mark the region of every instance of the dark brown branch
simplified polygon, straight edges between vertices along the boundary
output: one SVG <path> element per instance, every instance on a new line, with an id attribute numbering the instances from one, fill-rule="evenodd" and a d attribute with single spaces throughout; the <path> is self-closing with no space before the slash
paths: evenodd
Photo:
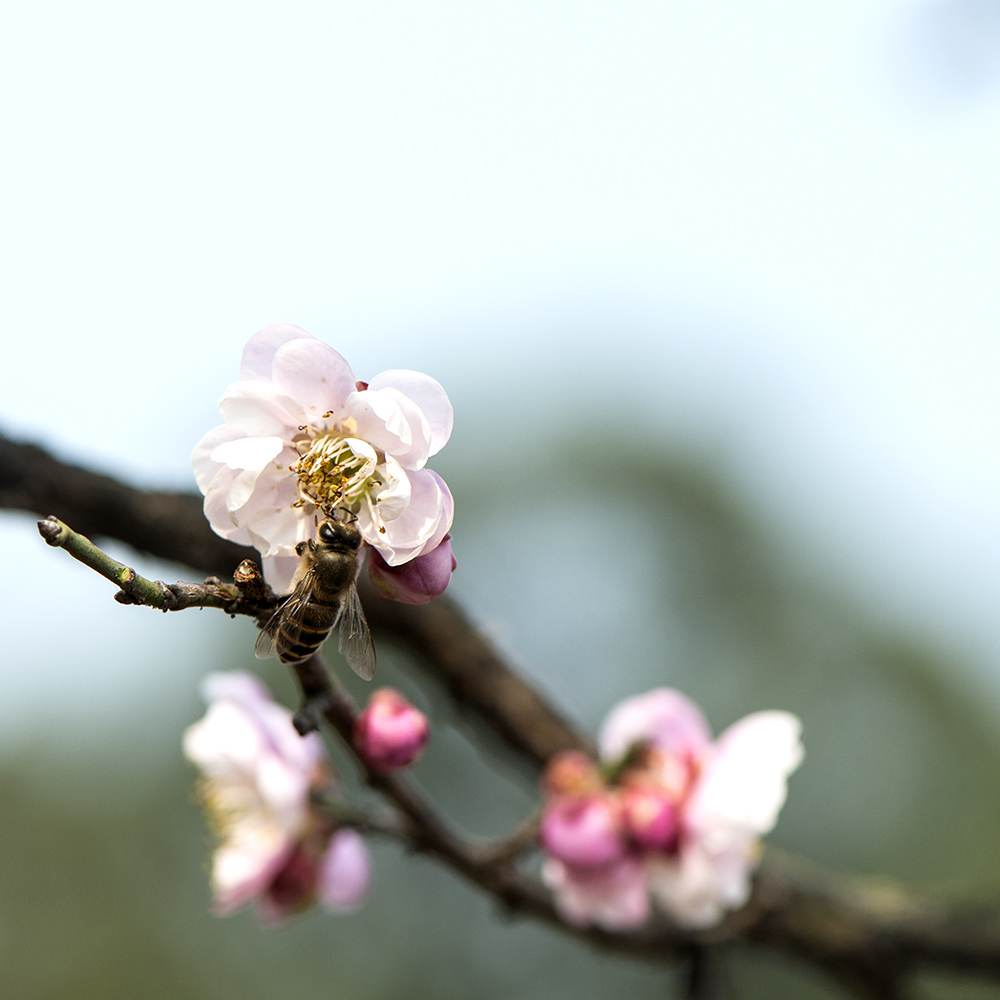
<path id="1" fill-rule="evenodd" d="M 735 938 L 777 949 L 814 963 L 862 995 L 889 999 L 903 997 L 907 979 L 914 971 L 931 970 L 974 973 L 1000 980 L 1000 907 L 961 906 L 923 898 L 887 883 L 821 875 L 768 854 L 758 874 L 750 904 L 709 932 L 684 936 L 660 922 L 626 934 L 568 928 L 561 923 L 544 888 L 518 870 L 504 854 L 490 856 L 488 846 L 480 850 L 444 827 L 410 786 L 393 777 L 370 778 L 399 808 L 416 843 L 517 912 L 529 914 L 607 949 L 654 958 L 673 956 L 694 944 L 711 945 Z M 15 444 L 0 437 L 0 507 L 56 514 L 89 534 L 120 539 L 144 552 L 229 576 L 248 553 L 212 534 L 202 516 L 200 497 L 185 494 L 145 492 L 59 461 L 37 447 Z M 539 767 L 557 748 L 589 749 L 590 742 L 569 726 L 497 654 L 452 603 L 442 598 L 425 608 L 412 608 L 369 597 L 365 603 L 371 623 L 417 648 L 431 671 L 445 682 L 458 700 L 471 706 L 518 752 Z M 324 675 L 299 676 L 307 706 L 345 732 L 350 713 L 330 691 Z M 299 721 L 308 727 L 307 713 Z"/>

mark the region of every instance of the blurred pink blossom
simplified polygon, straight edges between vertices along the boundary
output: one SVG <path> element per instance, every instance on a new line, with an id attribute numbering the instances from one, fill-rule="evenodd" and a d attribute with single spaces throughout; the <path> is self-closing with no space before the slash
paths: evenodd
<path id="1" fill-rule="evenodd" d="M 210 674 L 203 683 L 203 693 L 210 708 L 202 719 L 188 728 L 184 737 L 184 753 L 201 771 L 199 794 L 218 842 L 212 861 L 211 879 L 216 913 L 226 915 L 253 901 L 262 920 L 273 923 L 318 901 L 336 910 L 359 904 L 366 894 L 369 877 L 367 850 L 355 831 L 337 828 L 311 804 L 311 792 L 330 787 L 334 774 L 324 760 L 321 740 L 315 732 L 302 738 L 293 726 L 291 713 L 274 702 L 260 680 L 244 672 Z"/>
<path id="2" fill-rule="evenodd" d="M 637 926 L 648 918 L 650 899 L 680 926 L 699 929 L 717 923 L 728 911 L 742 906 L 749 896 L 751 876 L 760 855 L 759 838 L 773 827 L 785 798 L 787 777 L 801 761 L 800 724 L 795 716 L 780 711 L 756 712 L 733 725 L 714 742 L 700 709 L 675 690 L 659 689 L 625 700 L 609 714 L 598 739 L 607 782 L 602 791 L 573 792 L 572 775 L 585 773 L 581 765 L 569 769 L 563 755 L 554 758 L 543 784 L 550 798 L 543 813 L 541 843 L 548 856 L 542 871 L 562 914 L 576 924 L 595 923 L 611 929 Z M 598 824 L 596 802 L 603 803 L 603 814 L 617 816 L 616 843 L 625 847 L 602 854 L 599 848 L 609 831 Z"/>

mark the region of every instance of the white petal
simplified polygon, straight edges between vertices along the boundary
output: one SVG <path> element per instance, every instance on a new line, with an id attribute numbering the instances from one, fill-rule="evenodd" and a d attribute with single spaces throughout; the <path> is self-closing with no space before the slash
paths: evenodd
<path id="1" fill-rule="evenodd" d="M 242 437 L 220 443 L 210 455 L 211 461 L 227 465 L 230 469 L 243 470 L 259 470 L 275 459 L 285 446 L 284 440 L 279 437 Z"/>
<path id="2" fill-rule="evenodd" d="M 205 494 L 219 470 L 219 463 L 211 459 L 211 455 L 220 444 L 243 436 L 243 432 L 237 429 L 223 424 L 208 432 L 195 447 L 191 457 L 192 465 L 199 490 Z"/>
<path id="3" fill-rule="evenodd" d="M 260 679 L 253 675 L 244 671 L 221 671 L 207 674 L 201 682 L 200 690 L 203 700 L 210 704 L 217 701 L 230 701 L 246 707 L 271 702 L 271 697 L 269 691 Z"/>
<path id="4" fill-rule="evenodd" d="M 753 714 L 739 721 L 722 734 L 708 759 L 690 800 L 686 817 L 692 828 L 698 831 L 709 850 L 720 850 L 733 840 L 765 833 L 771 829 L 785 800 L 787 776 L 799 765 L 803 752 L 799 738 L 801 724 L 795 716 L 785 712 L 768 711 Z"/>
<path id="5" fill-rule="evenodd" d="M 287 594 L 292 588 L 292 583 L 300 564 L 300 558 L 296 555 L 287 551 L 279 551 L 276 555 L 262 557 L 262 567 L 265 579 L 275 592 L 279 594 Z"/>
<path id="6" fill-rule="evenodd" d="M 609 762 L 619 760 L 635 742 L 648 741 L 668 753 L 680 757 L 690 755 L 698 758 L 710 744 L 711 734 L 703 715 L 697 705 L 674 689 L 660 688 L 622 701 L 608 715 L 600 731 L 599 742 L 601 758 Z"/>
<path id="7" fill-rule="evenodd" d="M 212 530 L 221 536 L 242 545 L 250 545 L 250 537 L 246 530 L 237 526 L 233 521 L 228 504 L 229 493 L 235 481 L 242 473 L 222 465 L 205 494 L 204 511 Z"/>
<path id="8" fill-rule="evenodd" d="M 743 905 L 749 895 L 750 876 L 754 863 L 751 845 L 744 845 L 743 849 L 714 857 L 695 844 L 682 849 L 679 858 L 651 860 L 648 865 L 650 891 L 659 906 L 681 927 L 694 929 L 709 927 L 719 922 L 727 911 Z"/>
<path id="9" fill-rule="evenodd" d="M 268 465 L 257 476 L 246 498 L 232 488 L 232 516 L 239 525 L 249 530 L 255 547 L 265 555 L 274 555 L 283 550 L 290 550 L 303 538 L 308 523 L 300 508 L 294 505 L 298 502 L 297 479 L 286 466 L 296 458 L 293 449 L 284 449 L 275 462 Z"/>
<path id="10" fill-rule="evenodd" d="M 557 909 L 568 922 L 577 926 L 593 924 L 612 930 L 634 928 L 645 922 L 650 912 L 644 869 L 636 860 L 625 858 L 603 869 L 589 870 L 572 868 L 555 858 L 546 857 L 542 867 L 542 880 L 553 892 Z"/>
<path id="11" fill-rule="evenodd" d="M 252 336 L 244 348 L 241 366 L 241 379 L 246 380 L 270 381 L 274 354 L 284 344 L 295 339 L 316 339 L 303 328 L 291 324 L 277 323 L 265 326 Z"/>
<path id="12" fill-rule="evenodd" d="M 272 369 L 272 380 L 275 386 L 299 402 L 305 413 L 304 422 L 319 424 L 324 413 L 331 411 L 338 415 L 346 413 L 345 404 L 349 395 L 356 391 L 355 376 L 345 359 L 329 346 L 315 339 L 295 339 L 281 346 L 275 353 Z"/>
<path id="13" fill-rule="evenodd" d="M 384 524 L 385 532 L 381 533 L 370 514 L 363 507 L 359 514 L 359 527 L 365 540 L 376 548 L 390 566 L 400 565 L 437 546 L 451 527 L 454 507 L 450 491 L 438 475 L 430 470 L 424 469 L 407 473 L 411 491 L 410 503 L 402 515 Z"/>
<path id="14" fill-rule="evenodd" d="M 377 375 L 369 384 L 370 389 L 396 388 L 418 406 L 427 422 L 430 433 L 428 456 L 434 455 L 447 443 L 453 428 L 453 409 L 445 390 L 436 380 L 422 373 L 406 370 L 390 370 Z"/>
<path id="15" fill-rule="evenodd" d="M 238 512 L 251 499 L 257 480 L 261 474 L 258 470 L 251 469 L 239 471 L 230 486 L 226 499 L 226 504 L 229 515 L 234 524 L 239 525 Z"/>
<path id="16" fill-rule="evenodd" d="M 428 456 L 431 434 L 430 426 L 418 406 L 395 388 L 387 388 L 379 391 L 367 390 L 351 394 L 347 401 L 347 407 L 357 426 L 358 434 L 381 451 L 396 458 L 406 469 L 418 469 L 424 465 Z"/>
<path id="17" fill-rule="evenodd" d="M 387 455 L 384 463 L 376 469 L 382 484 L 370 500 L 377 512 L 377 519 L 383 523 L 397 520 L 407 509 L 411 503 L 412 493 L 411 481 L 407 473 L 392 456 Z"/>
<path id="18" fill-rule="evenodd" d="M 248 830 L 218 848 L 213 858 L 212 883 L 216 896 L 215 909 L 219 914 L 228 914 L 263 893 L 285 863 L 295 845 L 277 829 L 263 827 L 252 832 Z"/>
<path id="19" fill-rule="evenodd" d="M 300 402 L 270 383 L 253 381 L 240 381 L 229 385 L 219 402 L 219 410 L 226 424 L 241 429 L 249 436 L 256 437 L 277 436 L 290 439 L 307 418 Z"/>
<path id="20" fill-rule="evenodd" d="M 203 768 L 207 773 L 232 775 L 238 772 L 246 777 L 253 771 L 263 746 L 260 730 L 238 706 L 229 701 L 217 701 L 210 705 L 204 717 L 186 730 L 184 737 L 184 751 L 189 760 Z"/>

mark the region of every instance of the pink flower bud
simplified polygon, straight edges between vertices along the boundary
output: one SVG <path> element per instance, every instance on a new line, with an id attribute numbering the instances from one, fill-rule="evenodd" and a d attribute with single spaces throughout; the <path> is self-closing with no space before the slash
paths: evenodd
<path id="1" fill-rule="evenodd" d="M 669 850 L 676 846 L 679 828 L 677 809 L 674 803 L 662 789 L 650 784 L 634 784 L 624 788 L 620 794 L 624 825 L 631 840 L 637 847 L 647 850 Z"/>
<path id="2" fill-rule="evenodd" d="M 552 757 L 547 764 L 542 780 L 543 789 L 551 796 L 565 795 L 580 796 L 601 790 L 603 783 L 596 765 L 589 757 L 578 751 L 563 751 Z"/>
<path id="3" fill-rule="evenodd" d="M 418 759 L 429 737 L 429 724 L 425 715 L 413 706 L 398 692 L 391 688 L 383 688 L 374 692 L 368 704 L 356 720 L 353 736 L 354 748 L 362 759 L 375 770 L 388 771 L 406 766 Z"/>
<path id="4" fill-rule="evenodd" d="M 606 865 L 622 857 L 625 847 L 619 807 L 615 799 L 603 792 L 583 797 L 557 797 L 550 802 L 542 816 L 540 838 L 543 849 L 552 856 L 574 867 L 590 868 Z"/>
<path id="5" fill-rule="evenodd" d="M 376 548 L 370 551 L 368 562 L 369 574 L 376 588 L 384 597 L 404 603 L 416 605 L 426 604 L 442 593 L 447 588 L 452 573 L 457 565 L 451 549 L 450 534 L 446 534 L 435 549 L 397 566 L 390 566 Z"/>

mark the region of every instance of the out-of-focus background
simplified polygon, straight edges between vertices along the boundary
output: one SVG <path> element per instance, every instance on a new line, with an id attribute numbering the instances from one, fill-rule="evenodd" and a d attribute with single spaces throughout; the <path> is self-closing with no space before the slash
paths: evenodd
<path id="1" fill-rule="evenodd" d="M 268 321 L 295 321 L 342 351 L 362 379 L 396 366 L 428 371 L 446 386 L 457 410 L 454 439 L 433 462 L 456 493 L 454 596 L 579 723 L 594 728 L 616 700 L 656 685 L 676 685 L 702 704 L 717 731 L 751 710 L 778 706 L 802 715 L 807 753 L 772 841 L 833 869 L 884 873 L 925 888 L 977 898 L 1000 891 L 1000 472 L 1000 345 L 1000 6 L 990 0 L 850 0 L 838 4 L 641 2 L 179 3 L 58 2 L 11 5 L 0 21 L 3 374 L 0 429 L 148 487 L 193 488 L 188 461 L 251 333 Z M 41 543 L 32 516 L 0 517 L 6 651 L 0 698 L 0 995 L 33 1000 L 319 997 L 664 997 L 671 972 L 593 953 L 538 927 L 510 921 L 440 868 L 379 843 L 373 899 L 349 918 L 313 914 L 266 933 L 246 913 L 222 921 L 207 914 L 206 837 L 179 747 L 182 729 L 201 715 L 197 681 L 209 669 L 256 669 L 287 699 L 288 678 L 252 657 L 253 628 L 209 611 L 166 616 L 114 604 L 108 583 Z M 465 721 L 389 647 L 379 671 L 433 713 L 436 735 L 417 777 L 471 831 L 499 832 L 531 807 L 531 781 L 494 745 L 471 742 Z M 830 984 L 778 957 L 733 951 L 724 970 L 737 997 L 841 997 Z M 923 983 L 927 997 L 995 996 L 935 979 Z M 172 580 L 191 572 L 111 549 L 148 573 Z"/>

